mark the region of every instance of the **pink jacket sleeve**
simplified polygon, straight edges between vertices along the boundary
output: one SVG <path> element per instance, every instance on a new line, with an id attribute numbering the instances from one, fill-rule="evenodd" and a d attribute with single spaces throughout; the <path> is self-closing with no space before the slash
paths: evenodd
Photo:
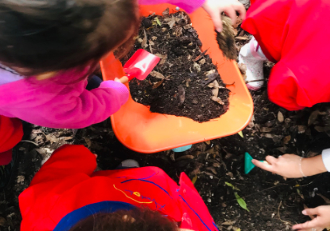
<path id="1" fill-rule="evenodd" d="M 77 129 L 82 128 L 104 121 L 112 114 L 119 110 L 122 105 L 127 101 L 129 94 L 128 90 L 124 84 L 112 81 L 103 82 L 100 87 L 89 91 L 85 89 L 88 81 L 85 80 L 68 84 L 58 83 L 54 80 L 42 83 L 36 83 L 28 79 L 24 79 L 19 81 L 0 86 L 0 114 L 9 117 L 16 117 L 31 123 L 42 126 L 53 128 L 66 128 Z"/>
<path id="2" fill-rule="evenodd" d="M 139 4 L 144 5 L 151 5 L 156 4 L 167 3 L 178 6 L 183 9 L 188 13 L 191 13 L 197 9 L 202 6 L 205 1 L 206 0 L 139 0 Z"/>

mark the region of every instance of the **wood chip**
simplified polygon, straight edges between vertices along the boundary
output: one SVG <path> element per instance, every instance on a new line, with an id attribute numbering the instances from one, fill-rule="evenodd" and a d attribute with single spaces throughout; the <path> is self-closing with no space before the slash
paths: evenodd
<path id="1" fill-rule="evenodd" d="M 165 79 L 164 75 L 156 71 L 152 71 L 150 74 L 151 76 L 159 79 Z"/>
<path id="2" fill-rule="evenodd" d="M 234 39 L 239 40 L 246 41 L 250 39 L 249 37 L 242 36 L 238 36 Z"/>
<path id="3" fill-rule="evenodd" d="M 282 112 L 280 111 L 279 111 L 277 116 L 278 120 L 280 123 L 284 122 L 284 117 Z"/>

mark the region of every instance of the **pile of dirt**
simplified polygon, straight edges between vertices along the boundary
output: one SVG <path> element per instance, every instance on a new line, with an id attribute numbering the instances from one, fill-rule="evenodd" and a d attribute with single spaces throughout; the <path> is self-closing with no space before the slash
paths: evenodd
<path id="1" fill-rule="evenodd" d="M 138 38 L 136 40 L 134 50 L 142 48 L 160 57 L 161 61 L 151 73 L 145 81 L 133 80 L 130 83 L 130 89 L 132 97 L 136 102 L 150 106 L 150 111 L 160 113 L 188 117 L 196 121 L 203 122 L 218 117 L 226 112 L 229 104 L 228 99 L 229 91 L 225 86 L 221 79 L 216 67 L 212 62 L 206 51 L 202 52 L 200 48 L 202 44 L 195 29 L 191 26 L 189 16 L 183 12 L 179 12 L 169 15 L 168 10 L 163 12 L 163 16 L 158 16 L 152 15 L 143 19 Z"/>

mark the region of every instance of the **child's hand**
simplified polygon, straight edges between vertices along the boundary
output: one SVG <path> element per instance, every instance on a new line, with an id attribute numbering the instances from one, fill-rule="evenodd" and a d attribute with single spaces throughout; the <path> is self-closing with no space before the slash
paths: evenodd
<path id="1" fill-rule="evenodd" d="M 293 226 L 292 228 L 293 230 L 304 231 L 309 231 L 311 230 L 316 231 L 320 231 L 326 228 L 330 227 L 330 206 L 321 206 L 311 209 L 305 209 L 302 213 L 305 215 L 313 216 L 316 215 L 317 217 L 310 221 L 308 221 L 302 224 L 298 224 Z"/>
<path id="2" fill-rule="evenodd" d="M 222 28 L 221 13 L 225 11 L 226 15 L 230 17 L 233 25 L 236 23 L 237 16 L 236 15 L 236 10 L 239 14 L 241 19 L 243 20 L 245 19 L 246 11 L 244 6 L 237 0 L 206 0 L 203 5 L 204 10 L 209 14 L 213 21 L 215 27 L 218 32 L 221 32 Z"/>
<path id="3" fill-rule="evenodd" d="M 252 163 L 258 167 L 265 170 L 282 176 L 288 178 L 298 178 L 303 177 L 303 175 L 301 171 L 300 166 L 301 157 L 293 154 L 284 154 L 286 155 L 280 156 L 277 158 L 271 156 L 267 156 L 265 160 L 269 163 L 264 163 L 260 161 L 254 159 L 253 158 Z"/>

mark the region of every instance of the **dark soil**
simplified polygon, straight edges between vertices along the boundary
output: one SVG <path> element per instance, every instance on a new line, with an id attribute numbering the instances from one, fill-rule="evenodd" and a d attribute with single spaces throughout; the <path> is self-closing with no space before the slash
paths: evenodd
<path id="1" fill-rule="evenodd" d="M 142 20 L 142 23 L 134 50 L 142 48 L 163 58 L 146 80 L 140 81 L 135 79 L 130 82 L 130 89 L 132 97 L 135 101 L 151 107 L 149 111 L 187 117 L 199 122 L 203 122 L 218 117 L 226 112 L 228 108 L 228 99 L 229 91 L 225 86 L 222 81 L 216 67 L 208 55 L 200 50 L 201 43 L 195 30 L 191 26 L 189 17 L 183 12 L 179 12 L 171 15 L 165 13 L 165 17 L 155 16 L 150 16 Z M 216 81 L 218 86 L 214 87 L 208 85 Z M 213 94 L 212 89 L 218 88 L 218 93 Z"/>

